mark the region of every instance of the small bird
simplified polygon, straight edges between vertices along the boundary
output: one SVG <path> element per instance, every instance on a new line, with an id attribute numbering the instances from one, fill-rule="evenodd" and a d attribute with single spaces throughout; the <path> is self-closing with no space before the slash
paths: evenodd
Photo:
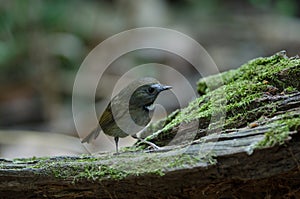
<path id="1" fill-rule="evenodd" d="M 133 138 L 140 139 L 135 135 L 149 123 L 151 119 L 149 114 L 151 110 L 151 106 L 154 102 L 160 92 L 173 88 L 170 86 L 162 85 L 155 78 L 145 77 L 132 82 L 126 87 L 122 90 L 112 99 L 99 119 L 99 123 L 97 127 L 86 137 L 80 142 L 85 143 L 85 142 L 89 143 L 93 139 L 97 138 L 101 130 L 101 128 L 106 135 L 113 136 L 115 141 L 116 149 L 118 155 L 118 144 L 119 138 L 123 138 L 131 135 Z M 145 142 L 151 145 L 153 143 Z"/>

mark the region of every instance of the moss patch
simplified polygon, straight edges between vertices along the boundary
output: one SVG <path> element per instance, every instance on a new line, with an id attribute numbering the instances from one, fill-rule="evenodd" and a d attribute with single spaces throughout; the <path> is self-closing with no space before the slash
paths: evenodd
<path id="1" fill-rule="evenodd" d="M 154 175 L 163 176 L 166 172 L 177 169 L 186 169 L 199 164 L 204 165 L 211 165 L 216 163 L 214 157 L 210 155 L 193 154 L 179 153 L 175 154 L 171 151 L 164 153 L 149 153 L 139 152 L 138 154 L 134 153 L 124 153 L 117 155 L 105 155 L 101 157 L 86 156 L 64 157 L 45 157 L 39 158 L 35 157 L 31 158 L 21 158 L 11 161 L 15 167 L 10 169 L 20 170 L 24 169 L 28 170 L 29 169 L 34 173 L 51 177 L 58 178 L 68 181 L 71 183 L 75 183 L 79 181 L 101 181 L 109 179 L 117 180 L 121 180 L 129 176 Z"/>
<path id="2" fill-rule="evenodd" d="M 37 159 L 37 163 L 31 166 L 33 169 L 37 169 L 42 170 L 44 174 L 58 178 L 67 179 L 72 179 L 72 183 L 73 182 L 84 179 L 85 180 L 99 180 L 109 178 L 116 179 L 120 179 L 126 177 L 127 173 L 123 171 L 116 169 L 108 164 L 102 164 L 101 161 L 107 158 L 100 158 L 89 156 L 82 156 L 80 157 L 74 157 L 60 158 L 60 157 Z"/>
<path id="3" fill-rule="evenodd" d="M 192 121 L 199 121 L 199 129 L 221 129 L 245 127 L 249 122 L 253 122 L 263 115 L 266 116 L 272 116 L 277 110 L 277 104 L 266 100 L 262 100 L 265 96 L 270 97 L 299 91 L 300 85 L 299 76 L 291 81 L 289 75 L 295 76 L 300 74 L 300 59 L 296 58 L 288 58 L 283 51 L 269 57 L 263 57 L 252 60 L 235 70 L 231 70 L 220 74 L 200 79 L 198 83 L 198 92 L 202 95 L 193 101 L 185 108 L 181 110 L 171 117 L 164 121 L 162 126 L 161 121 L 151 125 L 146 131 L 150 131 L 150 135 L 146 140 L 154 142 L 162 146 L 167 144 L 174 137 L 179 126 Z M 211 124 L 212 115 L 224 115 L 225 120 L 221 120 L 212 126 Z"/>
<path id="4" fill-rule="evenodd" d="M 274 128 L 269 129 L 271 130 L 267 132 L 266 131 L 264 140 L 260 141 L 256 146 L 258 148 L 272 147 L 276 144 L 284 144 L 285 142 L 289 137 L 289 133 L 292 131 L 300 131 L 300 115 L 295 115 L 289 116 L 288 113 L 285 117 L 273 123 Z"/>

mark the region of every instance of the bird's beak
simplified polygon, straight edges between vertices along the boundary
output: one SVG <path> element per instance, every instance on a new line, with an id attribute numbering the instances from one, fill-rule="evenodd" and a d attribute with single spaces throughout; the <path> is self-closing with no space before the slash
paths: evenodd
<path id="1" fill-rule="evenodd" d="M 162 85 L 160 89 L 160 91 L 168 90 L 172 88 L 172 86 Z"/>

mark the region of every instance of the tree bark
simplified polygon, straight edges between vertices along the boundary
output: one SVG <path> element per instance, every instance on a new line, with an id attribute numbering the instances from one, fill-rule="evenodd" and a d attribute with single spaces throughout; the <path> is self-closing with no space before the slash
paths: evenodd
<path id="1" fill-rule="evenodd" d="M 300 197 L 300 190 L 296 187 L 300 187 L 300 172 L 299 168 L 300 154 L 300 137 L 297 131 L 290 132 L 285 144 L 261 149 L 255 149 L 254 145 L 264 138 L 264 134 L 272 127 L 261 126 L 253 129 L 243 129 L 222 135 L 208 135 L 188 146 L 183 146 L 150 153 L 142 152 L 133 154 L 130 152 L 119 155 L 100 155 L 101 159 L 92 159 L 95 157 L 56 157 L 47 159 L 21 160 L 0 160 L 1 165 L 0 174 L 0 189 L 1 197 L 10 198 L 29 198 L 36 197 L 61 198 L 88 197 L 109 198 L 202 198 L 225 197 L 248 198 L 251 193 L 255 192 L 252 198 L 263 198 L 269 195 L 280 197 L 284 196 L 291 196 Z M 108 176 L 101 179 L 84 178 L 74 181 L 74 176 L 69 176 L 65 178 L 55 177 L 54 168 L 61 172 L 67 167 L 83 168 L 87 165 L 101 165 L 124 164 L 124 162 L 129 165 L 128 170 L 132 170 L 132 174 L 120 179 L 113 179 Z M 174 161 L 174 154 L 181 154 L 184 148 L 184 155 L 196 155 L 213 152 L 211 160 L 203 158 L 186 164 L 170 167 L 168 162 L 161 161 L 164 173 L 162 176 L 154 173 L 143 173 L 134 176 L 135 165 L 140 165 L 143 160 L 154 158 L 169 158 Z M 77 172 L 83 172 L 79 168 Z"/>

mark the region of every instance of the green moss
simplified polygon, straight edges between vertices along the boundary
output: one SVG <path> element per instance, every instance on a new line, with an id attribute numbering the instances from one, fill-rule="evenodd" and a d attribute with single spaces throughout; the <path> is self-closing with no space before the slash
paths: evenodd
<path id="1" fill-rule="evenodd" d="M 98 158 L 90 156 L 82 156 L 78 157 L 69 157 L 63 158 L 59 157 L 49 158 L 36 158 L 36 164 L 27 167 L 29 168 L 41 170 L 46 175 L 52 176 L 56 178 L 67 179 L 72 180 L 73 182 L 84 179 L 87 180 L 100 180 L 108 178 L 117 179 L 125 178 L 128 174 L 124 171 L 122 171 L 101 163 L 104 159 L 109 158 L 109 156 L 104 158 Z M 18 161 L 25 162 L 28 160 L 26 159 L 18 159 Z"/>
<path id="2" fill-rule="evenodd" d="M 118 155 L 111 155 L 107 154 L 99 157 L 87 156 L 63 157 L 23 158 L 25 159 L 20 158 L 13 160 L 14 164 L 17 165 L 15 169 L 20 169 L 24 168 L 29 169 L 38 175 L 42 174 L 51 178 L 57 178 L 74 183 L 84 180 L 93 181 L 101 181 L 109 179 L 120 180 L 128 176 L 153 175 L 163 176 L 165 172 L 179 168 L 187 168 L 188 166 L 192 167 L 198 164 L 213 164 L 216 162 L 211 155 L 200 155 L 202 154 L 194 155 L 186 154 L 184 152 L 175 154 L 172 151 L 164 153 L 149 153 L 139 152 L 139 154 L 133 153 L 122 153 Z"/>
<path id="3" fill-rule="evenodd" d="M 207 91 L 213 91 L 205 85 L 213 85 L 217 78 L 222 78 L 224 85 L 229 85 L 234 82 L 238 83 L 245 80 L 250 81 L 255 84 L 264 80 L 276 80 L 279 72 L 287 68 L 291 68 L 300 65 L 300 59 L 290 59 L 283 55 L 281 52 L 269 57 L 258 58 L 250 61 L 239 68 L 235 70 L 228 71 L 217 75 L 204 78 L 199 80 L 198 85 L 198 89 L 199 93 L 207 93 Z M 299 67 L 292 72 L 294 75 L 297 70 L 299 73 Z M 284 85 L 281 87 L 288 87 L 288 85 Z M 276 87 L 281 86 L 279 85 L 275 85 Z M 215 88 L 214 86 L 211 87 Z"/>
<path id="4" fill-rule="evenodd" d="M 295 115 L 291 116 L 296 118 L 291 118 L 284 120 L 283 120 L 279 122 L 280 124 L 285 125 L 287 126 L 289 131 L 299 131 L 300 125 L 300 115 L 297 116 L 299 117 L 295 117 Z"/>
<path id="5" fill-rule="evenodd" d="M 37 161 L 38 159 L 38 158 L 34 156 L 30 158 L 17 158 L 13 159 L 13 163 L 17 164 L 24 163 L 29 163 Z"/>
<path id="6" fill-rule="evenodd" d="M 297 90 L 300 84 L 299 81 L 292 81 L 284 76 L 293 74 L 300 75 L 300 59 L 286 57 L 283 51 L 269 57 L 263 57 L 252 60 L 235 70 L 232 70 L 219 74 L 201 79 L 198 83 L 198 91 L 202 96 L 189 103 L 189 105 L 178 112 L 171 120 L 167 122 L 160 128 L 156 128 L 157 123 L 150 125 L 152 134 L 146 139 L 162 145 L 167 144 L 167 141 L 172 139 L 176 134 L 171 132 L 176 130 L 180 124 L 188 123 L 195 120 L 199 120 L 199 128 L 204 129 L 209 127 L 213 115 L 226 115 L 225 122 L 212 126 L 215 128 L 236 128 L 245 126 L 250 122 L 262 115 L 268 116 L 277 111 L 276 104 L 268 104 L 271 102 L 257 101 L 265 95 L 273 95 L 281 93 L 283 91 L 291 92 Z"/>
<path id="7" fill-rule="evenodd" d="M 285 91 L 283 92 L 288 93 L 292 93 L 297 91 L 297 89 L 291 86 L 289 86 L 283 90 Z"/>
<path id="8" fill-rule="evenodd" d="M 215 162 L 211 156 L 199 156 L 186 154 L 182 153 L 178 154 L 170 155 L 155 153 L 139 153 L 139 160 L 133 163 L 128 161 L 136 156 L 136 154 L 132 154 L 121 154 L 115 157 L 114 164 L 110 164 L 105 166 L 102 164 L 100 168 L 98 166 L 94 166 L 86 168 L 85 170 L 76 175 L 76 179 L 84 179 L 97 180 L 106 179 L 107 177 L 112 178 L 117 180 L 125 178 L 127 176 L 153 175 L 163 176 L 166 171 L 176 168 L 184 168 L 198 164 L 199 162 L 211 164 Z"/>
<path id="9" fill-rule="evenodd" d="M 138 145 L 143 143 L 138 142 L 140 143 L 132 146 L 124 147 L 118 150 L 122 153 L 127 152 L 133 152 L 140 151 L 146 148 L 142 145 Z"/>
<path id="10" fill-rule="evenodd" d="M 256 147 L 258 148 L 271 147 L 277 144 L 281 145 L 285 143 L 285 142 L 288 138 L 291 131 L 299 131 L 300 125 L 300 115 L 292 115 L 286 114 L 283 118 L 276 122 L 272 124 L 273 127 L 267 132 L 266 132 L 264 136 L 265 136 L 263 140 L 258 143 L 257 143 Z"/>
<path id="11" fill-rule="evenodd" d="M 106 165 L 98 165 L 88 164 L 90 165 L 86 165 L 78 174 L 77 172 L 75 176 L 74 174 L 74 181 L 77 181 L 82 179 L 86 180 L 91 180 L 95 181 L 96 180 L 100 180 L 104 178 L 121 179 L 125 178 L 128 174 L 126 171 L 121 171 L 110 167 Z"/>
<path id="12" fill-rule="evenodd" d="M 213 165 L 217 163 L 217 162 L 213 155 L 209 154 L 202 156 L 200 154 L 196 155 L 186 154 L 184 153 L 177 156 L 169 163 L 169 167 L 174 168 L 185 168 L 190 166 L 197 165 L 197 163 L 202 162 L 209 163 L 207 164 Z"/>
<path id="13" fill-rule="evenodd" d="M 285 126 L 279 126 L 272 128 L 272 129 L 264 134 L 265 138 L 261 141 L 258 144 L 257 142 L 256 148 L 272 147 L 273 146 L 276 144 L 283 144 L 288 137 L 289 133 L 288 128 Z"/>
<path id="14" fill-rule="evenodd" d="M 174 154 L 170 151 L 165 153 L 146 153 L 140 152 L 138 156 L 134 153 L 124 153 L 114 156 L 107 155 L 99 157 L 85 156 L 68 157 L 38 158 L 17 159 L 14 163 L 22 165 L 22 168 L 30 169 L 35 173 L 64 180 L 75 183 L 82 180 L 96 181 L 100 181 L 108 179 L 120 180 L 128 176 L 153 175 L 163 176 L 165 172 L 179 168 L 187 168 L 188 166 L 192 167 L 198 164 L 212 164 L 217 163 L 211 155 L 191 155 L 183 153 Z M 137 156 L 139 160 L 134 160 Z M 19 167 L 15 169 L 21 169 Z"/>

